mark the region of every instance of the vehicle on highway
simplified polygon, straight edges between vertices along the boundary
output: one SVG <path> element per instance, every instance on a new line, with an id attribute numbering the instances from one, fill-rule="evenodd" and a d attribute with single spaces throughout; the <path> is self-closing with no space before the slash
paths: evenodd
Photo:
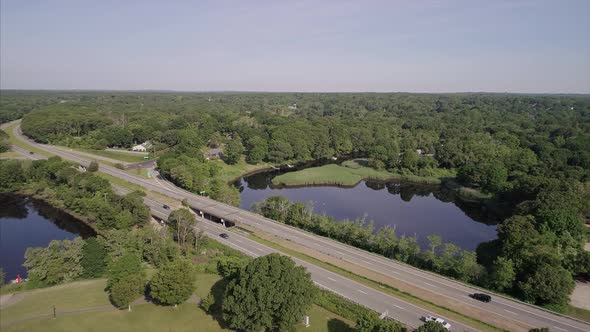
<path id="1" fill-rule="evenodd" d="M 221 238 L 228 239 L 229 237 L 230 236 L 226 233 L 222 233 L 219 235 Z"/>
<path id="2" fill-rule="evenodd" d="M 35 153 L 31 151 L 28 153 L 31 154 L 31 155 Z"/>
<path id="3" fill-rule="evenodd" d="M 491 296 L 486 294 L 480 293 L 475 293 L 470 295 L 472 298 L 486 303 L 491 301 Z"/>
<path id="4" fill-rule="evenodd" d="M 423 318 L 423 319 L 425 322 L 434 321 L 442 325 L 446 330 L 450 330 L 451 326 L 452 325 L 444 320 L 444 319 L 429 315 L 424 317 Z"/>
<path id="5" fill-rule="evenodd" d="M 167 205 L 165 204 L 164 203 L 163 208 L 168 210 L 171 208 Z"/>

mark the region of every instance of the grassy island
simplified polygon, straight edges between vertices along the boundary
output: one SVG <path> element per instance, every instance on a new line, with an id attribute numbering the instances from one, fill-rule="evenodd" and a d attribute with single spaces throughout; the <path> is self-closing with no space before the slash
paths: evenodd
<path id="1" fill-rule="evenodd" d="M 275 177 L 272 181 L 274 185 L 292 186 L 313 185 L 328 185 L 353 186 L 363 180 L 372 180 L 383 181 L 399 179 L 414 182 L 429 184 L 440 184 L 443 177 L 451 177 L 455 175 L 450 171 L 438 169 L 436 176 L 423 176 L 399 174 L 390 172 L 383 170 L 377 170 L 367 166 L 367 159 L 355 159 L 346 161 L 339 165 L 333 164 L 310 168 L 298 171 L 286 173 Z"/>

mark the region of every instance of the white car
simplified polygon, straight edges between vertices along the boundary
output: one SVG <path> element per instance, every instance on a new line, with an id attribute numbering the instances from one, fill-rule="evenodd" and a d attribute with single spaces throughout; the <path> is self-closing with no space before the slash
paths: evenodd
<path id="1" fill-rule="evenodd" d="M 451 326 L 451 324 L 450 324 L 444 320 L 444 319 L 429 315 L 427 316 L 425 316 L 424 319 L 425 322 L 434 321 L 442 325 L 446 330 L 450 330 Z"/>

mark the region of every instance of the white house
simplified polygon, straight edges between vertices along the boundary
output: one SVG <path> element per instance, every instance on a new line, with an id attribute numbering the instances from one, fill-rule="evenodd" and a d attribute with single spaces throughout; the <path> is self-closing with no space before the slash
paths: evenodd
<path id="1" fill-rule="evenodd" d="M 145 152 L 146 150 L 145 146 L 142 144 L 138 145 L 132 147 L 132 151 L 136 151 Z"/>
<path id="2" fill-rule="evenodd" d="M 147 141 L 139 145 L 137 145 L 132 147 L 132 151 L 146 152 L 148 148 L 152 146 L 151 142 Z"/>

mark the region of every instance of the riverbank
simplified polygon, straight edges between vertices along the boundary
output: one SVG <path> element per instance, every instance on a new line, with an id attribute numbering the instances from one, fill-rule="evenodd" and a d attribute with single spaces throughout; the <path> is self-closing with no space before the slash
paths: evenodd
<path id="1" fill-rule="evenodd" d="M 286 173 L 275 177 L 272 181 L 274 185 L 290 187 L 291 186 L 320 185 L 333 185 L 347 187 L 351 187 L 356 185 L 361 181 L 365 180 L 380 181 L 401 180 L 411 182 L 425 184 L 441 184 L 444 178 L 455 176 L 453 172 L 449 171 L 440 172 L 440 176 L 423 176 L 399 174 L 383 170 L 379 170 L 366 166 L 366 159 L 356 159 L 346 161 L 340 164 L 331 164 L 309 168 L 298 171 Z"/>
<path id="2" fill-rule="evenodd" d="M 455 172 L 450 170 L 440 169 L 436 170 L 436 176 L 423 176 L 408 174 L 393 173 L 385 170 L 377 170 L 370 167 L 366 166 L 366 159 L 355 159 L 346 161 L 340 164 L 332 164 L 309 168 L 279 175 L 272 179 L 272 185 L 282 187 L 323 186 L 353 187 L 362 181 L 373 181 L 377 182 L 400 181 L 419 184 L 436 185 L 443 185 L 447 188 L 457 193 L 459 197 L 467 201 L 476 201 L 490 198 L 491 196 L 483 193 L 475 189 L 462 186 L 454 180 Z"/>
<path id="3" fill-rule="evenodd" d="M 101 232 L 94 226 L 94 221 L 89 218 L 79 214 L 73 211 L 68 209 L 64 206 L 62 201 L 53 197 L 43 195 L 43 192 L 34 191 L 25 189 L 14 192 L 0 193 L 6 195 L 12 195 L 26 199 L 32 199 L 43 203 L 50 207 L 59 213 L 64 215 L 73 220 L 75 220 L 83 225 L 93 232 L 93 235 L 97 235 Z"/>

